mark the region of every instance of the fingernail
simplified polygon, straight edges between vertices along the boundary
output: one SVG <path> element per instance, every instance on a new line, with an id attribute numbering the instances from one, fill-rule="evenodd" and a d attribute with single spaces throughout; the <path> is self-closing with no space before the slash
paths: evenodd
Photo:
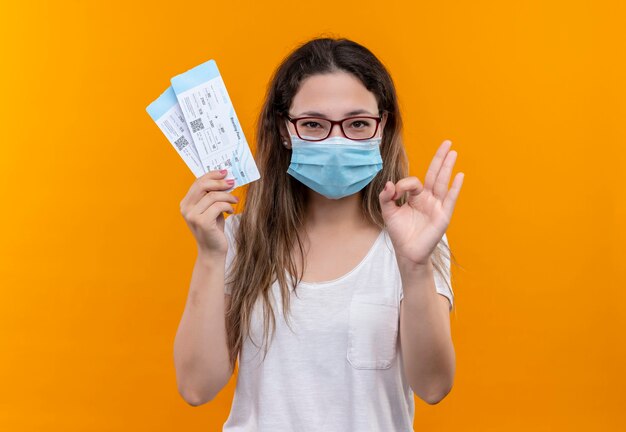
<path id="1" fill-rule="evenodd" d="M 225 181 L 227 182 L 227 184 L 232 186 L 235 182 L 235 180 L 233 179 L 229 179 Z"/>
<path id="2" fill-rule="evenodd" d="M 226 174 L 227 173 L 227 169 L 223 169 L 221 170 L 220 171 L 221 174 Z"/>

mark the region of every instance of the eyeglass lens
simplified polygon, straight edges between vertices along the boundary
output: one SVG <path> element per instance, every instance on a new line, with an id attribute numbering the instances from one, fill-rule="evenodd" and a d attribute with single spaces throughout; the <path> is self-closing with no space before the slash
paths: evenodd
<path id="1" fill-rule="evenodd" d="M 355 117 L 342 121 L 343 130 L 347 138 L 354 139 L 367 139 L 371 138 L 375 135 L 377 123 L 373 118 L 361 118 Z M 330 135 L 332 123 L 326 119 L 318 118 L 301 119 L 296 121 L 296 127 L 298 132 L 301 137 L 315 139 L 324 139 Z"/>

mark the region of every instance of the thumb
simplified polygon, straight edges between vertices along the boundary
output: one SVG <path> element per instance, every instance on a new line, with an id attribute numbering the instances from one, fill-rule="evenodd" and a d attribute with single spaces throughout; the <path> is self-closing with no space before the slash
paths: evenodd
<path id="1" fill-rule="evenodd" d="M 387 181 L 384 188 L 379 195 L 380 204 L 384 219 L 385 218 L 391 215 L 398 207 L 393 199 L 396 189 L 395 185 L 392 181 Z"/>

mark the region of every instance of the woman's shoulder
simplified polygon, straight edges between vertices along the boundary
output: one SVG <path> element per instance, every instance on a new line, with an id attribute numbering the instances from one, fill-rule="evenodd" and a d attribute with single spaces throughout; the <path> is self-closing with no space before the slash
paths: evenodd
<path id="1" fill-rule="evenodd" d="M 241 213 L 236 213 L 238 214 L 233 214 L 225 218 L 224 229 L 225 234 L 227 235 L 231 235 L 231 233 L 235 230 L 238 225 L 240 221 Z"/>
<path id="2" fill-rule="evenodd" d="M 229 223 L 230 224 L 234 223 L 238 223 L 240 219 L 241 215 L 241 213 L 234 213 L 236 214 L 232 214 L 225 218 L 225 223 Z"/>

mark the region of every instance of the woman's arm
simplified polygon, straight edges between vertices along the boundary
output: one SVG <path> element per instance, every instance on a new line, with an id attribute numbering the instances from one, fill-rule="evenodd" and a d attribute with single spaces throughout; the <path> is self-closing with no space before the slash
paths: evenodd
<path id="1" fill-rule="evenodd" d="M 400 270 L 404 295 L 400 308 L 400 335 L 405 374 L 414 393 L 429 404 L 436 404 L 448 394 L 453 385 L 455 370 L 455 353 L 451 338 L 449 315 L 450 301 L 436 291 L 433 266 L 430 262 L 427 266 L 400 265 Z"/>
<path id="2" fill-rule="evenodd" d="M 221 254 L 208 256 L 199 254 L 194 267 L 186 305 L 176 335 L 174 345 L 174 358 L 178 390 L 182 397 L 192 406 L 197 406 L 212 400 L 228 382 L 233 372 L 230 368 L 226 335 L 225 314 L 230 302 L 230 295 L 224 294 L 225 255 Z"/>

